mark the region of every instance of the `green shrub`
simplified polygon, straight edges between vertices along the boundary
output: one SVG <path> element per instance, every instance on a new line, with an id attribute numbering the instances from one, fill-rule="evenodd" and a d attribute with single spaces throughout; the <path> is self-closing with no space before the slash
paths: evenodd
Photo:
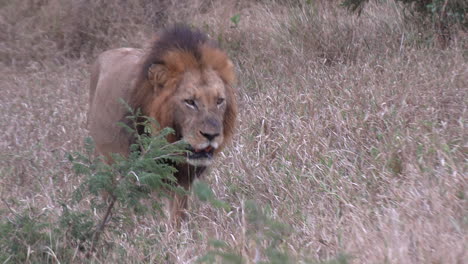
<path id="1" fill-rule="evenodd" d="M 404 4 L 410 11 L 431 19 L 435 23 L 443 23 L 447 26 L 457 23 L 461 24 L 466 29 L 468 26 L 467 15 L 468 7 L 468 3 L 463 0 L 395 0 Z M 353 11 L 361 12 L 368 0 L 345 0 L 341 4 Z"/>
<path id="2" fill-rule="evenodd" d="M 254 263 L 269 264 L 278 264 L 299 263 L 299 261 L 288 249 L 286 244 L 284 243 L 292 233 L 292 228 L 288 225 L 276 220 L 271 216 L 267 207 L 261 207 L 256 201 L 248 200 L 243 205 L 246 223 L 246 229 L 245 233 L 246 237 L 245 245 L 248 255 L 255 255 Z M 208 243 L 211 249 L 204 255 L 197 260 L 197 263 L 227 263 L 234 264 L 251 263 L 242 254 L 223 240 L 212 240 Z M 324 262 L 305 258 L 300 260 L 300 263 L 311 263 L 344 264 L 349 263 L 350 256 L 343 254 L 339 254 L 336 258 L 331 259 Z"/>
<path id="3" fill-rule="evenodd" d="M 47 247 L 50 245 L 46 230 L 52 226 L 46 222 L 42 222 L 42 217 L 40 216 L 33 217 L 29 212 L 26 212 L 21 214 L 16 214 L 13 219 L 5 219 L 0 222 L 0 262 L 5 263 L 23 263 L 32 257 L 33 252 L 42 252 L 38 258 L 47 261 L 47 254 L 45 254 Z"/>
<path id="4" fill-rule="evenodd" d="M 291 228 L 287 225 L 275 220 L 268 214 L 266 210 L 253 201 L 246 201 L 244 204 L 245 216 L 246 214 L 247 229 L 246 233 L 247 239 L 246 243 L 249 245 L 255 245 L 256 254 L 259 258 L 263 259 L 267 262 L 257 262 L 260 263 L 269 263 L 273 264 L 280 263 L 296 263 L 282 242 L 291 234 Z M 242 255 L 239 254 L 224 241 L 217 240 L 213 240 L 209 243 L 213 249 L 198 260 L 199 263 L 247 263 Z"/>
<path id="5" fill-rule="evenodd" d="M 409 17 L 418 19 L 423 28 L 426 25 L 430 25 L 435 31 L 436 40 L 440 41 L 442 46 L 447 46 L 452 34 L 454 33 L 453 27 L 458 26 L 467 31 L 468 27 L 468 20 L 467 16 L 468 8 L 468 1 L 464 0 L 394 0 L 401 3 L 405 6 L 405 10 L 409 12 Z M 344 0 L 341 4 L 354 12 L 360 13 L 369 0 Z"/>
<path id="6" fill-rule="evenodd" d="M 151 130 L 158 126 L 154 120 L 140 116 L 139 112 L 135 112 L 128 108 L 129 113 L 130 126 L 122 124 L 131 134 L 135 135 L 135 144 L 131 144 L 131 152 L 128 157 L 116 154 L 112 154 L 113 164 L 108 164 L 102 156 L 94 157 L 94 144 L 90 138 L 85 140 L 85 153 L 76 152 L 68 156 L 76 175 L 84 175 L 83 182 L 74 193 L 72 203 L 61 202 L 62 212 L 58 217 L 50 214 L 48 210 L 38 214 L 36 209 L 30 208 L 23 213 L 10 212 L 14 217 L 0 221 L 0 261 L 4 263 L 17 263 L 30 262 L 51 263 L 56 261 L 73 262 L 77 251 L 84 252 L 89 256 L 98 252 L 104 252 L 106 247 L 99 239 L 106 226 L 122 220 L 116 212 L 118 206 L 124 210 L 129 209 L 138 214 L 142 214 L 151 211 L 162 212 L 161 199 L 151 199 L 151 210 L 142 204 L 142 200 L 150 197 L 167 195 L 169 191 L 183 192 L 182 188 L 176 187 L 176 180 L 173 175 L 177 170 L 172 166 L 183 160 L 186 149 L 186 144 L 182 142 L 168 143 L 166 137 L 173 131 L 167 127 L 156 133 Z M 84 208 L 75 205 L 86 199 L 90 205 L 86 210 L 75 208 Z M 95 211 L 103 215 L 97 223 L 94 218 Z M 135 132 L 141 126 L 145 132 L 141 135 Z M 207 196 L 211 202 L 214 198 Z M 205 190 L 208 195 L 211 193 Z"/>
<path id="7" fill-rule="evenodd" d="M 100 236 L 108 222 L 113 220 L 112 213 L 116 205 L 131 209 L 136 213 L 142 214 L 148 211 L 142 200 L 150 197 L 150 194 L 158 196 L 166 196 L 169 191 L 183 192 L 182 188 L 176 187 L 176 179 L 173 175 L 177 170 L 172 166 L 183 160 L 186 149 L 186 144 L 182 142 L 168 143 L 166 137 L 174 131 L 168 127 L 154 134 L 153 128 L 159 127 L 156 121 L 148 117 L 143 117 L 128 106 L 130 125 L 121 124 L 127 131 L 135 136 L 135 143 L 130 146 L 131 151 L 128 158 L 116 153 L 111 155 L 113 161 L 110 165 L 101 157 L 93 158 L 94 146 L 91 139 L 87 139 L 85 144 L 86 154 L 78 153 L 69 156 L 69 160 L 73 163 L 73 167 L 76 173 L 85 175 L 85 180 L 75 193 L 76 203 L 88 194 L 92 195 L 90 211 L 102 210 L 104 215 L 101 221 L 93 230 L 89 230 L 84 234 L 78 234 L 74 236 L 80 239 L 89 238 L 88 232 L 92 232 L 91 252 L 95 251 Z M 162 205 L 160 199 L 152 199 L 151 209 L 162 213 Z M 141 134 L 136 133 L 141 125 L 145 133 Z M 101 196 L 108 196 L 104 201 Z M 83 216 L 75 216 L 74 220 Z"/>

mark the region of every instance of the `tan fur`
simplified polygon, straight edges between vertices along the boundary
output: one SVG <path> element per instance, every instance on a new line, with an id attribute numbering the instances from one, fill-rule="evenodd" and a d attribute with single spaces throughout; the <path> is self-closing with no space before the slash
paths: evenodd
<path id="1" fill-rule="evenodd" d="M 126 113 L 125 108 L 118 102 L 118 98 L 122 98 L 135 108 L 141 108 L 144 115 L 150 116 L 158 121 L 161 127 L 173 127 L 176 131 L 176 135 L 170 136 L 168 140 L 172 142 L 183 139 L 197 151 L 214 149 L 214 155 L 220 152 L 232 138 L 237 114 L 237 102 L 233 87 L 235 79 L 233 65 L 225 53 L 199 34 L 183 29 L 184 34 L 167 32 L 155 41 L 152 48 L 145 50 L 126 48 L 110 50 L 101 54 L 91 68 L 89 122 L 89 128 L 98 152 L 108 157 L 113 152 L 128 155 L 131 136 L 115 124 L 124 120 Z M 188 158 L 189 164 L 178 165 L 179 172 L 175 175 L 180 185 L 188 190 L 195 176 L 205 171 L 204 166 L 211 164 L 211 159 L 202 155 L 202 158 Z M 186 197 L 177 197 L 173 203 L 173 218 L 177 218 L 186 207 Z M 188 43 L 186 49 L 179 48 L 184 42 Z M 171 39 L 177 42 L 171 47 Z M 196 166 L 203 166 L 201 171 Z"/>

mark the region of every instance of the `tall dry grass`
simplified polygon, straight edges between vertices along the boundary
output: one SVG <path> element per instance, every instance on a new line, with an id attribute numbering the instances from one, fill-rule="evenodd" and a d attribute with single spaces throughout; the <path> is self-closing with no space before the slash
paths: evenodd
<path id="1" fill-rule="evenodd" d="M 86 124 L 88 64 L 97 53 L 108 48 L 124 46 L 142 46 L 152 29 L 179 21 L 187 22 L 204 30 L 221 43 L 235 62 L 239 77 L 238 92 L 241 108 L 238 132 L 231 147 L 225 151 L 207 178 L 217 197 L 229 203 L 233 209 L 229 212 L 216 209 L 193 198 L 189 222 L 178 233 L 168 227 L 165 220 L 151 216 L 141 217 L 127 215 L 129 221 L 116 228 L 120 233 L 107 232 L 104 241 L 114 245 L 106 254 L 91 261 L 109 263 L 113 262 L 192 263 L 210 249 L 209 238 L 222 240 L 251 263 L 265 257 L 258 253 L 266 244 L 251 238 L 259 235 L 245 220 L 244 200 L 254 200 L 266 208 L 271 217 L 292 226 L 292 233 L 281 243 L 299 263 L 330 260 L 346 253 L 349 263 L 463 263 L 467 259 L 466 140 L 468 69 L 466 61 L 466 31 L 455 34 L 448 49 L 439 49 L 415 22 L 407 20 L 399 6 L 392 1 L 369 4 L 359 18 L 338 6 L 339 1 L 198 1 L 187 3 L 172 1 L 20 1 L 2 1 L 0 11 L 2 28 L 0 49 L 1 125 L 3 132 L 0 136 L 0 208 L 3 219 L 25 211 L 32 215 L 47 214 L 52 220 L 61 214 L 61 202 L 69 202 L 72 191 L 83 180 L 73 175 L 64 157 L 65 152 L 81 149 L 83 138 L 87 135 Z M 238 13 L 241 21 L 236 25 L 229 19 Z M 78 264 L 85 257 L 77 254 L 75 260 Z"/>

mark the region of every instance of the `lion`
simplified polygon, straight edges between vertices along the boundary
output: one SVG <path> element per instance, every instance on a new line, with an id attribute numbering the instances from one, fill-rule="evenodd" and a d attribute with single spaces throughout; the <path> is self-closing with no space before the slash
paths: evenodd
<path id="1" fill-rule="evenodd" d="M 226 146 L 233 136 L 237 115 L 237 102 L 234 88 L 235 76 L 233 64 L 225 52 L 221 50 L 217 44 L 200 31 L 191 29 L 186 26 L 177 25 L 163 30 L 157 35 L 146 49 L 120 48 L 106 51 L 99 55 L 91 69 L 89 110 L 88 115 L 88 127 L 95 144 L 97 152 L 107 158 L 111 162 L 110 153 L 118 153 L 127 156 L 134 137 L 117 124 L 125 121 L 129 111 L 119 101 L 119 97 L 135 109 L 141 109 L 142 115 L 154 118 L 162 128 L 169 127 L 176 132 L 168 137 L 169 143 L 181 140 L 186 142 L 190 151 L 186 157 L 186 161 L 176 165 L 176 183 L 188 191 L 194 180 L 205 173 L 221 150 Z M 186 219 L 187 195 L 175 195 L 170 204 L 172 221 L 177 223 L 181 219 Z"/>

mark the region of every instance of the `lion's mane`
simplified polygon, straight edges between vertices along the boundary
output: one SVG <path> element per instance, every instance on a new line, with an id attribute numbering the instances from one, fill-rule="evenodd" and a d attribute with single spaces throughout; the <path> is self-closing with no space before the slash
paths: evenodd
<path id="1" fill-rule="evenodd" d="M 217 72 L 226 85 L 227 91 L 227 107 L 223 121 L 225 141 L 218 151 L 222 149 L 227 142 L 231 139 L 234 131 L 237 112 L 237 105 L 235 93 L 233 87 L 235 80 L 235 76 L 232 63 L 227 56 L 218 46 L 215 42 L 211 40 L 203 33 L 197 30 L 193 30 L 185 26 L 178 26 L 163 30 L 153 41 L 151 45 L 147 48 L 147 52 L 141 67 L 137 87 L 131 96 L 130 103 L 132 107 L 142 109 L 144 113 L 156 119 L 159 123 L 161 127 L 171 127 L 172 123 L 172 115 L 171 106 L 167 104 L 168 98 L 176 93 L 177 84 L 185 71 L 192 69 L 198 69 L 211 68 Z M 160 94 L 154 97 L 154 89 L 148 77 L 149 68 L 155 64 L 163 64 L 168 68 L 167 81 L 164 88 Z"/>

